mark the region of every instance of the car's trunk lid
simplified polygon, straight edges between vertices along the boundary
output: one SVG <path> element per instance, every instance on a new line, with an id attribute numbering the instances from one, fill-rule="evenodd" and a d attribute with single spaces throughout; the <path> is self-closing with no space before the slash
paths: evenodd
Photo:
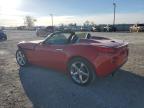
<path id="1" fill-rule="evenodd" d="M 121 40 L 113 40 L 108 38 L 98 37 L 94 37 L 90 39 L 82 39 L 81 38 L 80 43 L 87 44 L 89 44 L 103 47 L 114 48 L 119 48 L 125 46 L 127 43 Z"/>

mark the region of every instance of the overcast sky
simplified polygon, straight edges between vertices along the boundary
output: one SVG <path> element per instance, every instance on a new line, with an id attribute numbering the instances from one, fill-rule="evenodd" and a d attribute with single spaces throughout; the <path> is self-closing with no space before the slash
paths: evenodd
<path id="1" fill-rule="evenodd" d="M 112 4 L 113 0 L 0 0 L 0 25 L 10 26 L 23 25 L 23 20 L 25 15 L 30 15 L 36 18 L 37 20 L 36 25 L 51 25 L 50 13 L 54 15 L 54 24 L 57 25 L 62 23 L 65 24 L 72 23 L 76 23 L 81 24 L 87 20 L 91 21 L 97 24 L 111 24 L 113 19 L 113 6 Z M 115 0 L 117 4 L 116 13 L 116 23 L 144 23 L 144 0 Z"/>

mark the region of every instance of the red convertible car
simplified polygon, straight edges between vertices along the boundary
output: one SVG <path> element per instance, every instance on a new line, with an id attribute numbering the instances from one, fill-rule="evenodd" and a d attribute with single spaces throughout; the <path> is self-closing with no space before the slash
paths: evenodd
<path id="1" fill-rule="evenodd" d="M 102 37 L 92 36 L 88 33 L 84 38 L 81 38 L 73 32 L 56 32 L 54 33 L 49 35 L 46 39 L 42 40 L 32 41 L 27 42 L 25 41 L 21 42 L 17 45 L 18 49 L 16 53 L 16 57 L 17 63 L 21 66 L 27 66 L 28 64 L 32 64 L 40 66 L 47 67 L 62 71 L 68 73 L 73 81 L 78 84 L 81 85 L 86 85 L 91 83 L 96 77 L 94 76 L 103 77 L 111 74 L 121 67 L 128 59 L 128 43 L 118 40 L 113 40 L 108 38 Z"/>

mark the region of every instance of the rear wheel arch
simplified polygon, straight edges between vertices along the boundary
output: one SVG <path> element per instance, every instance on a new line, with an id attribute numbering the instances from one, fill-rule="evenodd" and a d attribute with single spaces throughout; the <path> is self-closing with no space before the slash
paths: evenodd
<path id="1" fill-rule="evenodd" d="M 94 70 L 96 75 L 96 70 L 94 66 L 87 58 L 80 56 L 73 56 L 70 58 L 69 59 L 67 62 L 67 68 L 68 70 L 69 63 L 74 59 L 82 59 L 85 60 Z"/>

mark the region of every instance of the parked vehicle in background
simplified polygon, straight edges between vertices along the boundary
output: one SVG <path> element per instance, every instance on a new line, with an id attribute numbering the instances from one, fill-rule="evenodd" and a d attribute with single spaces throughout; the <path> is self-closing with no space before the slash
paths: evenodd
<path id="1" fill-rule="evenodd" d="M 93 26 L 91 30 L 93 32 L 101 32 L 101 30 L 100 26 L 96 25 L 98 26 Z"/>
<path id="2" fill-rule="evenodd" d="M 0 40 L 7 40 L 7 37 L 6 33 L 2 30 L 0 30 Z"/>
<path id="3" fill-rule="evenodd" d="M 17 30 L 25 30 L 26 28 L 26 26 L 19 26 L 18 25 Z"/>
<path id="4" fill-rule="evenodd" d="M 135 25 L 131 26 L 129 30 L 131 31 L 129 32 L 143 32 L 144 30 L 144 24 L 133 24 Z"/>
<path id="5" fill-rule="evenodd" d="M 92 27 L 91 31 L 94 32 L 98 31 L 97 30 L 96 27 Z"/>
<path id="6" fill-rule="evenodd" d="M 87 26 L 83 26 L 79 29 L 83 32 L 91 31 L 92 29 L 92 27 Z"/>
<path id="7" fill-rule="evenodd" d="M 116 31 L 116 27 L 112 25 L 107 25 L 104 27 L 104 31 L 107 32 L 115 32 Z"/>
<path id="8" fill-rule="evenodd" d="M 50 34 L 54 32 L 54 27 L 52 26 L 46 26 L 48 27 L 41 28 L 37 28 L 36 31 L 36 35 L 40 37 L 45 37 Z"/>

